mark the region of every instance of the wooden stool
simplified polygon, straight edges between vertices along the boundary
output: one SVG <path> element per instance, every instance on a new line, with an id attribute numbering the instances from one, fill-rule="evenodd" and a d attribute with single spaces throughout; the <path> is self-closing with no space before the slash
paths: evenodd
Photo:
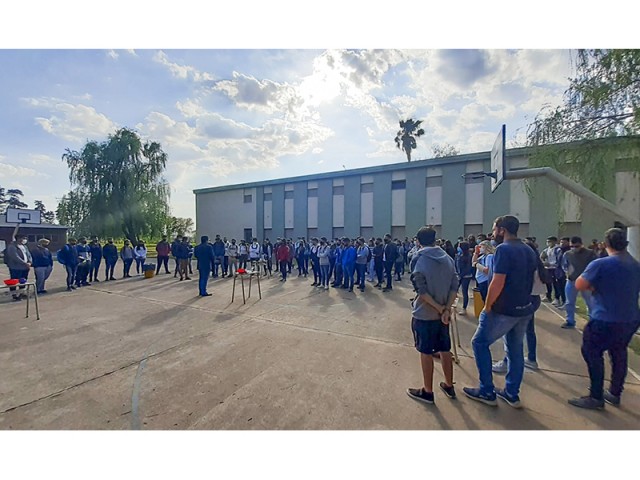
<path id="1" fill-rule="evenodd" d="M 252 271 L 246 271 L 243 273 L 234 272 L 234 279 L 232 293 L 232 297 L 231 302 L 233 302 L 235 297 L 235 293 L 236 281 L 237 277 L 240 277 L 241 281 L 243 300 L 243 304 L 246 304 L 246 299 L 251 297 L 251 291 L 252 279 L 254 276 L 257 278 L 259 297 L 261 300 L 260 276 L 259 271 Z M 248 295 L 245 297 L 244 279 L 247 275 L 249 279 L 249 286 Z"/>

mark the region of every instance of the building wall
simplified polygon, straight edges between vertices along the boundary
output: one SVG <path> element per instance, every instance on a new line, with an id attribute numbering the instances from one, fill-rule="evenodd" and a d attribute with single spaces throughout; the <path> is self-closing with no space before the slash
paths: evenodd
<path id="1" fill-rule="evenodd" d="M 198 233 L 242 238 L 244 228 L 253 228 L 253 235 L 269 234 L 270 238 L 308 236 L 312 233 L 318 236 L 383 236 L 386 232 L 398 236 L 413 236 L 422 225 L 433 225 L 442 238 L 454 239 L 458 236 L 490 231 L 496 216 L 514 214 L 521 222 L 520 236 L 532 235 L 540 239 L 550 235 L 579 234 L 586 240 L 602 238 L 604 230 L 614 224 L 610 215 L 576 200 L 575 196 L 568 194 L 547 179 L 505 181 L 493 194 L 488 179 L 476 180 L 463 178 L 464 173 L 490 170 L 489 154 L 485 156 L 475 155 L 467 161 L 458 160 L 440 161 L 432 166 L 425 162 L 418 162 L 414 165 L 401 164 L 395 169 L 372 168 L 365 172 L 336 172 L 334 176 L 307 178 L 287 183 L 273 183 L 248 189 L 242 188 L 196 194 Z M 613 173 L 606 189 L 605 199 L 618 204 L 631 215 L 640 216 L 640 176 L 623 171 Z M 528 168 L 528 162 L 524 155 L 507 156 L 507 169 Z M 243 204 L 243 198 L 246 193 L 252 193 L 252 204 Z"/>
<path id="2" fill-rule="evenodd" d="M 197 239 L 204 234 L 213 239 L 217 233 L 223 237 L 240 239 L 244 238 L 244 229 L 250 228 L 254 236 L 258 234 L 257 229 L 257 201 L 263 201 L 263 199 L 256 200 L 256 188 L 250 188 L 208 193 L 196 196 Z M 244 203 L 245 193 L 251 196 L 251 203 Z"/>

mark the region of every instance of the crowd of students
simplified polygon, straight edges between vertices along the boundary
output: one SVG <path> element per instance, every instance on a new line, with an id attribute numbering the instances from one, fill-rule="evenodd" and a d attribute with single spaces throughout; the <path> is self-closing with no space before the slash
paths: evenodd
<path id="1" fill-rule="evenodd" d="M 408 270 L 415 292 L 412 325 L 416 348 L 420 352 L 425 386 L 406 391 L 414 399 L 428 403 L 435 402 L 432 388 L 434 356 L 441 358 L 445 379 L 440 386 L 448 397 L 455 398 L 448 326 L 452 306 L 460 290 L 463 296 L 459 314 L 467 314 L 470 285 L 474 281 L 484 306 L 472 344 L 479 375 L 479 388 L 463 388 L 467 397 L 495 406 L 497 396 L 516 408 L 520 406 L 519 392 L 524 368 L 537 369 L 535 322 L 535 313 L 543 300 L 565 311 L 566 319 L 561 328 L 575 328 L 575 305 L 578 292 L 582 295 L 588 310 L 589 320 L 583 336 L 582 354 L 587 364 L 591 383 L 589 395 L 569 400 L 570 404 L 584 408 L 602 409 L 605 402 L 619 406 L 627 368 L 626 348 L 640 325 L 638 298 L 640 291 L 640 265 L 626 250 L 627 243 L 624 230 L 615 228 L 606 231 L 604 243 L 593 240 L 589 247 L 584 246 L 580 237 L 547 237 L 545 248 L 539 253 L 535 236 L 520 240 L 517 236 L 519 224 L 516 217 L 506 216 L 497 218 L 491 233 L 458 238 L 456 243 L 436 238 L 435 230 L 424 226 L 413 239 L 393 239 L 389 233 L 382 238 L 313 238 L 283 239 L 246 242 L 217 237 L 211 243 L 205 235 L 194 249 L 187 237 L 178 237 L 169 245 L 166 235 L 156 244 L 157 260 L 156 273 L 171 274 L 168 264 L 170 255 L 175 259 L 174 276 L 187 281 L 192 273 L 191 259 L 196 257 L 200 278 L 200 295 L 207 296 L 208 277 L 232 277 L 244 268 L 269 276 L 279 273 L 281 283 L 297 271 L 297 277 L 314 276 L 311 286 L 327 290 L 331 287 L 365 292 L 367 280 L 384 292 L 392 291 L 394 281 L 400 281 Z M 104 258 L 104 281 L 113 281 L 115 265 L 122 259 L 122 278 L 129 278 L 134 261 L 138 275 L 145 270 L 148 250 L 143 241 L 134 246 L 126 239 L 120 252 L 110 237 L 103 247 L 97 238 L 71 238 L 56 254 L 57 262 L 65 267 L 67 292 L 99 281 L 101 263 Z M 26 236 L 19 234 L 3 253 L 12 279 L 26 279 L 34 269 L 38 294 L 46 294 L 45 282 L 54 268 L 54 257 L 48 249 L 48 240 L 42 238 L 34 249 L 29 249 Z M 612 376 L 610 390 L 604 391 L 603 351 L 609 351 L 612 363 Z M 489 346 L 502 337 L 506 354 L 500 361 L 492 363 Z M 505 389 L 495 389 L 491 373 L 506 373 Z M 15 301 L 25 298 L 22 286 L 10 288 Z M 524 358 L 524 340 L 528 354 Z"/>

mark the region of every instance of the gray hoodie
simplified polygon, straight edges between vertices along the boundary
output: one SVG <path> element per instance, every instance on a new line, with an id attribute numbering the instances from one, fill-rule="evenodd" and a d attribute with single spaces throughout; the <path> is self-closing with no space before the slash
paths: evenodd
<path id="1" fill-rule="evenodd" d="M 418 293 L 422 294 L 427 293 L 439 304 L 446 305 L 451 292 L 457 292 L 458 288 L 458 280 L 453 259 L 441 248 L 435 247 L 425 247 L 419 250 L 413 257 L 411 263 L 413 274 L 421 273 L 426 280 L 425 284 Z M 412 311 L 413 318 L 421 320 L 440 320 L 440 315 L 434 308 L 427 304 L 416 299 L 412 303 L 413 308 Z"/>

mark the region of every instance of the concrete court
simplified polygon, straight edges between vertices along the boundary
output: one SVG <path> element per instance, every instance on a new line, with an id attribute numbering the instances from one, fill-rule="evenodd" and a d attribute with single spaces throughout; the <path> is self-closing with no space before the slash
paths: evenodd
<path id="1" fill-rule="evenodd" d="M 332 289 L 327 292 L 310 286 L 312 280 L 294 275 L 284 284 L 275 277 L 262 279 L 262 301 L 254 288 L 245 306 L 238 288 L 235 303 L 230 303 L 232 279 L 213 279 L 208 285 L 213 297 L 197 298 L 197 271 L 190 281 L 180 282 L 171 275 L 102 282 L 66 293 L 62 268 L 57 264 L 48 285 L 49 294 L 40 297 L 41 320 L 24 318 L 25 302 L 11 302 L 7 294 L 0 294 L 0 429 L 74 430 L 79 429 L 239 430 L 252 429 L 322 430 L 535 429 L 640 429 L 640 381 L 630 373 L 621 408 L 607 406 L 604 411 L 586 411 L 569 406 L 566 399 L 587 392 L 588 376 L 580 352 L 581 332 L 560 330 L 561 318 L 546 304 L 536 314 L 540 371 L 526 373 L 521 394 L 524 408 L 517 411 L 501 401 L 496 409 L 465 398 L 461 387 L 477 384 L 477 374 L 469 343 L 477 321 L 470 306 L 467 317 L 459 316 L 461 365 L 454 367 L 458 400 L 449 400 L 437 389 L 435 406 L 426 406 L 409 399 L 404 390 L 421 385 L 421 372 L 410 329 L 408 275 L 388 294 L 368 286 L 364 294 Z M 494 345 L 494 359 L 502 355 L 502 344 Z M 435 385 L 444 378 L 436 363 Z M 8 278 L 6 266 L 1 265 L 0 278 Z M 495 376 L 496 385 L 503 386 L 503 377 Z M 639 364 L 634 355 L 630 366 Z"/>

